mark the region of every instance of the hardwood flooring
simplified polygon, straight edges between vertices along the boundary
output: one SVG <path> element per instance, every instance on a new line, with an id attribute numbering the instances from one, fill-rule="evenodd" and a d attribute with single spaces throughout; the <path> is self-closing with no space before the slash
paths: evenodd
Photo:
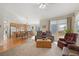
<path id="1" fill-rule="evenodd" d="M 14 48 L 25 43 L 27 42 L 25 41 L 29 40 L 27 39 L 33 36 L 30 36 L 26 39 L 14 38 L 14 37 L 7 39 L 3 41 L 3 46 L 0 47 L 0 53 L 3 52 L 4 52 L 12 48 Z"/>

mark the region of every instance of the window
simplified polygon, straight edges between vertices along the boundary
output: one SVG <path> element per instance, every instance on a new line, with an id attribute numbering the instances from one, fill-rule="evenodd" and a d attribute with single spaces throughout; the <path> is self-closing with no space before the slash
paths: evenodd
<path id="1" fill-rule="evenodd" d="M 57 31 L 57 27 L 58 29 L 57 25 L 57 21 L 55 20 L 51 20 L 50 25 L 50 30 L 54 35 Z"/>
<path id="2" fill-rule="evenodd" d="M 76 18 L 76 24 L 75 22 L 76 26 L 76 32 L 79 32 L 79 15 L 77 15 Z"/>
<path id="3" fill-rule="evenodd" d="M 61 19 L 63 20 L 58 20 L 58 31 L 64 31 L 67 27 L 67 19 Z"/>
<path id="4" fill-rule="evenodd" d="M 62 19 L 60 20 L 51 20 L 50 25 L 50 31 L 53 33 L 51 34 L 55 34 L 57 32 L 63 32 L 67 27 L 67 19 Z"/>

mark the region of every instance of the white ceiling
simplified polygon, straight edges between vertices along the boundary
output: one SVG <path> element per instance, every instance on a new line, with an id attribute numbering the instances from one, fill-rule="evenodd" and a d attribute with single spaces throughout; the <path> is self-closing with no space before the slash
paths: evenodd
<path id="1" fill-rule="evenodd" d="M 48 17 L 46 18 L 53 17 L 54 17 L 66 15 L 76 11 L 77 10 L 79 10 L 79 4 L 77 3 L 48 3 L 46 8 L 44 9 L 39 9 L 39 4 L 35 3 L 11 3 L 7 4 L 9 3 L 3 3 L 5 4 L 0 4 L 0 10 L 1 8 L 10 13 L 13 13 L 14 15 L 26 17 L 37 18 L 39 18 L 46 17 L 44 18 Z M 1 13 L 3 10 L 0 11 Z"/>

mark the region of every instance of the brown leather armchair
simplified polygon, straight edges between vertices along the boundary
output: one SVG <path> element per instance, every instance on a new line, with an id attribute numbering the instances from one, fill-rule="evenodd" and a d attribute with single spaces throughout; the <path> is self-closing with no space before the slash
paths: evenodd
<path id="1" fill-rule="evenodd" d="M 76 42 L 77 34 L 75 33 L 65 33 L 67 34 L 63 37 L 65 38 L 59 38 L 58 43 L 58 47 L 62 48 L 66 45 L 71 44 L 75 44 Z"/>

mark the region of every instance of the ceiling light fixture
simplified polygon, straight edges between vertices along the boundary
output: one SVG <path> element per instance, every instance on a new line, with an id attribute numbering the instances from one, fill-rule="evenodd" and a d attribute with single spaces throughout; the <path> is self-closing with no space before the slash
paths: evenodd
<path id="1" fill-rule="evenodd" d="M 39 7 L 39 8 L 43 9 L 47 6 L 46 5 L 45 3 L 41 3 Z"/>

